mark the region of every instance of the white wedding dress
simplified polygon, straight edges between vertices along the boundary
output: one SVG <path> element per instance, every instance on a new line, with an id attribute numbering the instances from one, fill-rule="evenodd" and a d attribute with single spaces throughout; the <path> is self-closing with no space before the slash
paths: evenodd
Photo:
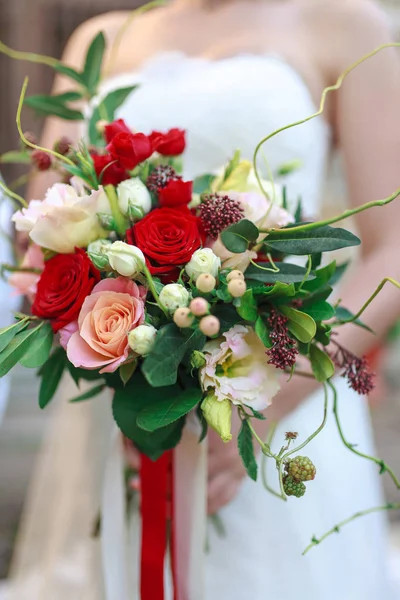
<path id="1" fill-rule="evenodd" d="M 356 521 L 312 550 L 305 558 L 301 554 L 313 535 L 318 536 L 353 513 L 382 503 L 377 466 L 355 456 L 342 445 L 330 412 L 327 427 L 304 451 L 317 464 L 317 479 L 308 485 L 307 494 L 301 499 L 291 498 L 284 502 L 270 495 L 260 482 L 245 481 L 237 497 L 219 513 L 225 533 L 221 534 L 209 525 L 205 600 L 279 600 L 290 597 L 300 600 L 391 600 L 392 596 L 387 568 L 387 535 L 385 515 L 377 514 Z M 306 84 L 295 70 L 277 56 L 244 55 L 213 62 L 169 52 L 149 62 L 139 73 L 122 75 L 105 83 L 104 91 L 136 83 L 141 85 L 127 100 L 118 113 L 133 129 L 144 132 L 179 127 L 187 130 L 187 148 L 184 159 L 186 177 L 191 177 L 220 169 L 238 148 L 244 157 L 250 159 L 258 141 L 275 129 L 315 112 L 316 108 Z M 330 131 L 326 122 L 320 118 L 278 135 L 265 146 L 264 151 L 273 170 L 292 159 L 300 159 L 303 167 L 284 179 L 290 199 L 296 202 L 301 195 L 307 216 L 319 215 L 330 143 Z M 344 435 L 366 453 L 374 453 L 367 401 L 347 388 L 346 382 L 341 379 L 337 382 Z M 297 431 L 303 441 L 321 424 L 323 411 L 323 394 L 315 393 L 281 423 L 276 435 L 277 445 L 282 443 L 285 431 Z M 66 419 L 78 422 L 72 412 L 86 408 L 63 405 L 57 422 L 66 430 Z M 69 523 L 82 522 L 77 501 L 70 515 L 60 512 L 57 527 L 62 514 L 64 535 Z M 29 598 L 44 600 L 64 599 L 61 585 L 59 594 L 45 593 L 46 585 L 42 581 L 41 596 L 33 595 L 31 586 Z M 82 457 L 82 465 L 73 464 L 83 472 L 73 477 L 74 484 L 86 485 L 83 473 L 94 467 Z M 77 427 L 72 439 L 71 426 L 65 436 L 79 446 L 79 435 L 88 435 L 89 427 Z M 63 451 L 62 428 L 53 441 L 64 458 L 72 449 L 70 443 Z M 65 597 L 101 600 L 101 592 L 65 595 Z M 64 479 L 68 476 L 65 461 L 60 483 L 67 494 Z M 95 410 L 95 399 L 85 416 L 92 419 Z M 270 481 L 275 482 L 276 474 L 271 464 Z M 109 600 L 123 600 L 116 596 Z"/>

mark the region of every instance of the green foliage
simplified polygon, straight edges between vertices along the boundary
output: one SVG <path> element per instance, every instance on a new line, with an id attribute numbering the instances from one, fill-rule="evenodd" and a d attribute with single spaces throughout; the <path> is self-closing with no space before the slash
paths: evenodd
<path id="1" fill-rule="evenodd" d="M 55 116 L 65 120 L 69 120 L 76 121 L 83 120 L 83 114 L 81 111 L 70 108 L 67 106 L 67 102 L 79 99 L 82 95 L 78 92 L 69 92 L 57 96 L 41 95 L 36 95 L 25 98 L 24 104 L 35 110 L 38 115 Z"/>
<path id="2" fill-rule="evenodd" d="M 351 311 L 346 308 L 342 306 L 336 306 L 336 317 L 338 321 L 343 322 L 350 322 L 362 328 L 371 333 L 375 333 L 369 326 L 364 323 L 359 319 L 354 319 L 355 315 Z"/>
<path id="3" fill-rule="evenodd" d="M 186 353 L 190 353 L 196 350 L 202 350 L 205 342 L 205 336 L 198 330 L 193 331 L 189 330 L 181 330 L 174 324 L 168 324 L 160 329 L 157 335 L 155 345 L 153 349 L 145 359 L 142 366 L 142 371 L 149 384 L 157 388 L 175 384 L 177 380 L 177 370 Z"/>
<path id="4" fill-rule="evenodd" d="M 114 120 L 116 111 L 132 92 L 139 86 L 136 85 L 118 89 L 111 92 L 103 99 L 100 106 L 98 106 L 94 109 L 91 117 L 89 123 L 88 131 L 90 143 L 96 145 L 100 145 L 103 141 L 102 135 L 97 131 L 96 126 L 97 122 L 106 116 L 110 122 Z"/>
<path id="5" fill-rule="evenodd" d="M 224 230 L 221 234 L 221 239 L 224 245 L 230 252 L 239 253 L 246 251 L 250 242 L 255 242 L 259 235 L 258 228 L 250 221 L 246 219 L 242 219 L 241 221 L 233 224 Z"/>
<path id="6" fill-rule="evenodd" d="M 256 481 L 257 479 L 258 466 L 256 461 L 254 451 L 252 433 L 248 422 L 246 419 L 242 421 L 242 425 L 238 437 L 238 445 L 239 453 L 242 459 L 244 465 L 248 474 L 252 480 Z"/>
<path id="7" fill-rule="evenodd" d="M 246 283 L 249 281 L 255 281 L 272 284 L 277 282 L 284 283 L 298 283 L 302 282 L 306 274 L 306 268 L 294 264 L 281 262 L 283 263 L 279 263 L 279 272 L 267 271 L 251 264 L 247 269 L 245 273 Z M 310 280 L 315 279 L 315 275 L 311 272 L 307 281 Z"/>
<path id="8" fill-rule="evenodd" d="M 225 305 L 215 305 L 212 310 L 212 313 L 219 319 L 220 323 L 220 332 L 221 334 L 227 331 L 241 320 L 238 318 L 238 314 L 235 308 L 232 304 L 227 304 Z"/>
<path id="9" fill-rule="evenodd" d="M 335 371 L 335 367 L 330 357 L 322 350 L 315 345 L 310 345 L 309 355 L 310 361 L 313 373 L 317 381 L 323 382 L 329 379 L 334 375 Z"/>
<path id="10" fill-rule="evenodd" d="M 184 417 L 152 433 L 140 428 L 137 423 L 137 418 L 141 411 L 158 401 L 160 397 L 171 399 L 182 390 L 177 386 L 173 386 L 162 388 L 155 388 L 148 384 L 142 375 L 137 371 L 130 385 L 116 389 L 112 407 L 114 419 L 124 435 L 134 442 L 138 449 L 154 460 L 160 457 L 164 451 L 174 447 L 179 443 L 184 423 Z"/>
<path id="11" fill-rule="evenodd" d="M 37 328 L 35 334 L 31 337 L 28 349 L 20 360 L 21 365 L 28 368 L 35 368 L 39 367 L 45 363 L 49 357 L 53 342 L 53 332 L 50 323 L 47 322 Z"/>
<path id="12" fill-rule="evenodd" d="M 79 387 L 81 380 L 94 381 L 105 377 L 95 370 L 88 370 L 76 367 L 71 363 L 67 360 L 67 368 L 72 378 L 77 386 Z"/>
<path id="13" fill-rule="evenodd" d="M 78 403 L 92 398 L 95 397 L 101 393 L 105 388 L 106 387 L 105 383 L 98 385 L 83 393 L 78 396 L 77 396 L 70 400 L 70 403 Z"/>
<path id="14" fill-rule="evenodd" d="M 228 179 L 233 172 L 238 166 L 240 162 L 241 156 L 240 151 L 236 150 L 232 158 L 225 169 L 224 174 L 222 180 L 224 182 Z"/>
<path id="15" fill-rule="evenodd" d="M 316 323 L 309 315 L 296 309 L 285 306 L 281 306 L 280 309 L 283 314 L 288 318 L 288 329 L 298 340 L 304 343 L 310 342 L 314 338 L 316 331 Z"/>
<path id="16" fill-rule="evenodd" d="M 31 344 L 35 343 L 35 339 L 37 340 L 40 335 L 40 329 L 45 326 L 45 322 L 38 324 L 38 326 L 18 332 L 3 350 L 0 354 L 0 377 L 2 377 L 8 373 L 29 351 Z"/>
<path id="17" fill-rule="evenodd" d="M 266 348 L 271 348 L 272 345 L 269 336 L 269 331 L 267 326 L 265 322 L 261 316 L 258 316 L 258 317 L 255 323 L 255 332 Z"/>
<path id="18" fill-rule="evenodd" d="M 119 369 L 120 378 L 124 385 L 126 385 L 133 375 L 137 367 L 137 361 L 133 361 L 122 365 Z"/>
<path id="19" fill-rule="evenodd" d="M 86 56 L 84 69 L 82 75 L 85 86 L 91 96 L 94 96 L 97 92 L 97 88 L 100 80 L 102 63 L 106 44 L 104 35 L 101 31 L 94 38 L 90 45 Z"/>
<path id="20" fill-rule="evenodd" d="M 257 320 L 258 315 L 257 306 L 252 290 L 248 289 L 245 293 L 240 299 L 240 306 L 237 307 L 237 311 L 240 316 L 245 320 L 249 321 L 253 321 Z"/>
<path id="21" fill-rule="evenodd" d="M 66 366 L 68 362 L 64 349 L 59 346 L 51 355 L 41 368 L 38 373 L 41 378 L 41 383 L 39 393 L 39 405 L 43 410 L 53 398 L 60 382 Z"/>
<path id="22" fill-rule="evenodd" d="M 84 83 L 83 74 L 72 68 L 60 63 L 59 63 L 53 66 L 55 71 L 73 80 L 82 86 L 84 86 Z"/>
<path id="23" fill-rule="evenodd" d="M 30 155 L 27 151 L 9 151 L 0 155 L 0 163 L 7 164 L 13 163 L 26 164 L 30 164 L 31 160 Z"/>
<path id="24" fill-rule="evenodd" d="M 316 321 L 323 321 L 328 320 L 335 316 L 335 310 L 333 306 L 324 300 L 318 300 L 312 303 L 304 303 L 302 307 L 302 311 L 312 317 Z"/>
<path id="25" fill-rule="evenodd" d="M 293 255 L 308 255 L 330 251 L 352 246 L 356 246 L 361 243 L 359 238 L 352 233 L 344 229 L 335 227 L 326 226 L 322 226 L 317 228 L 309 230 L 295 230 L 291 231 L 291 227 L 270 233 L 264 241 L 264 243 L 268 248 Z"/>
<path id="26" fill-rule="evenodd" d="M 189 412 L 201 401 L 202 395 L 201 389 L 197 387 L 190 387 L 180 391 L 171 391 L 170 387 L 166 388 L 167 396 L 161 398 L 157 401 L 150 404 L 139 413 L 137 420 L 138 426 L 146 431 L 153 432 L 178 420 Z"/>
<path id="27" fill-rule="evenodd" d="M 209 192 L 211 189 L 211 185 L 215 178 L 215 175 L 209 174 L 205 174 L 194 179 L 193 184 L 193 192 L 200 195 Z"/>
<path id="28" fill-rule="evenodd" d="M 337 269 L 336 265 L 336 261 L 333 261 L 326 266 L 321 268 L 314 271 L 315 278 L 313 280 L 305 282 L 302 288 L 310 292 L 313 292 L 328 284 L 334 275 Z"/>
<path id="29" fill-rule="evenodd" d="M 29 323 L 27 320 L 22 320 L 4 328 L 0 329 L 0 354 L 4 350 L 16 335 L 27 327 Z"/>

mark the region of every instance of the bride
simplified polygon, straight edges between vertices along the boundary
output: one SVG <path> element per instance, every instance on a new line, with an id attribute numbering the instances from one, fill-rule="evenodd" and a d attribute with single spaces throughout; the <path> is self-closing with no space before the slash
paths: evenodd
<path id="1" fill-rule="evenodd" d="M 387 24 L 378 8 L 368 0 L 173 0 L 165 7 L 149 12 L 128 23 L 126 12 L 112 12 L 85 23 L 73 34 L 62 60 L 81 69 L 85 49 L 98 30 L 103 30 L 114 51 L 109 54 L 103 91 L 138 82 L 140 87 L 128 98 L 118 114 L 133 128 L 145 132 L 181 127 L 188 131 L 188 144 L 185 159 L 186 175 L 191 177 L 220 168 L 239 147 L 244 158 L 250 158 L 259 138 L 286 124 L 315 112 L 323 87 L 332 84 L 348 65 L 390 38 Z M 332 421 L 306 450 L 318 466 L 318 477 L 304 498 L 285 503 L 267 493 L 261 485 L 246 478 L 234 444 L 225 444 L 210 434 L 208 476 L 208 509 L 211 514 L 218 512 L 225 532 L 221 534 L 211 527 L 208 538 L 206 600 L 230 599 L 275 600 L 291 596 L 304 600 L 375 600 L 392 598 L 387 570 L 387 544 L 385 519 L 380 513 L 355 522 L 302 558 L 301 554 L 313 534 L 319 535 L 354 512 L 382 503 L 376 465 L 353 456 L 343 445 Z M 400 130 L 399 126 L 400 80 L 398 57 L 390 48 L 356 69 L 338 92 L 330 96 L 325 116 L 277 136 L 263 148 L 273 169 L 296 158 L 303 166 L 283 179 L 293 202 L 301 195 L 307 217 L 317 216 L 322 209 L 323 187 L 330 149 L 338 143 L 342 151 L 351 207 L 391 194 L 399 185 Z M 363 253 L 340 292 L 344 305 L 356 311 L 386 274 L 400 279 L 400 266 L 396 256 L 400 204 L 362 213 L 355 222 L 363 241 Z M 311 380 L 294 377 L 290 383 L 285 382 L 258 434 L 265 437 L 267 424 L 279 419 L 277 438 L 281 442 L 285 431 L 297 431 L 304 440 L 320 423 L 323 403 L 322 390 Z M 343 379 L 338 384 L 342 425 L 347 438 L 369 454 L 374 451 L 366 400 L 349 391 Z M 387 287 L 364 316 L 368 323 L 381 337 L 399 315 L 399 292 Z M 365 354 L 377 339 L 349 325 L 340 331 L 340 342 L 358 354 Z M 49 119 L 42 144 L 51 146 L 62 134 L 77 140 L 81 132 L 70 125 Z M 32 198 L 41 197 L 48 181 L 37 179 L 31 190 Z M 61 78 L 56 83 L 57 93 L 72 87 Z M 61 597 L 42 594 L 41 599 Z"/>

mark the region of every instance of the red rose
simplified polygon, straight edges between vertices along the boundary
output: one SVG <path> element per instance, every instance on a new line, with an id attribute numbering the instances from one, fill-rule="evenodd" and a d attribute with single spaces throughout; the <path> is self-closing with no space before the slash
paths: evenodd
<path id="1" fill-rule="evenodd" d="M 131 133 L 131 131 L 125 123 L 123 119 L 118 119 L 109 124 L 105 126 L 104 132 L 104 136 L 106 141 L 108 145 L 116 135 L 121 132 L 126 133 Z"/>
<path id="2" fill-rule="evenodd" d="M 129 178 L 129 175 L 125 169 L 120 166 L 120 164 L 109 155 L 102 155 L 92 154 L 93 161 L 95 170 L 100 183 L 103 185 L 108 185 L 110 184 L 116 186 L 122 181 Z"/>
<path id="3" fill-rule="evenodd" d="M 176 267 L 188 263 L 192 255 L 201 245 L 197 219 L 185 206 L 179 209 L 166 208 L 155 209 L 134 225 L 127 233 L 127 242 L 141 249 L 145 256 L 151 273 L 159 275 L 173 273 Z"/>
<path id="4" fill-rule="evenodd" d="M 184 152 L 186 144 L 185 137 L 185 131 L 174 127 L 165 134 L 157 131 L 152 132 L 149 137 L 153 145 L 153 150 L 164 156 L 176 156 L 181 154 Z"/>
<path id="5" fill-rule="evenodd" d="M 112 140 L 110 144 L 108 144 L 107 149 L 113 158 L 119 161 L 119 163 L 125 170 L 132 170 L 140 163 L 150 157 L 153 152 L 152 144 L 147 136 L 141 133 L 135 134 L 123 132 L 119 132 Z"/>
<path id="6" fill-rule="evenodd" d="M 158 190 L 158 197 L 160 206 L 173 208 L 189 204 L 192 198 L 192 194 L 193 182 L 185 182 L 181 180 L 170 180 L 165 187 Z"/>
<path id="7" fill-rule="evenodd" d="M 95 284 L 100 281 L 100 273 L 93 265 L 85 252 L 77 248 L 75 254 L 59 254 L 46 261 L 44 269 L 37 285 L 37 292 L 32 308 L 32 313 L 37 316 L 50 321 L 54 332 L 77 319 L 83 303 L 92 290 Z"/>

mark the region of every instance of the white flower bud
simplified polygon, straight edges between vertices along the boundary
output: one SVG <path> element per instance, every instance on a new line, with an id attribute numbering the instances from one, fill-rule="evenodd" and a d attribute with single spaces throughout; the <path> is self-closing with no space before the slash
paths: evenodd
<path id="1" fill-rule="evenodd" d="M 164 305 L 164 307 L 172 313 L 178 308 L 187 307 L 190 301 L 190 295 L 184 286 L 176 283 L 168 284 L 164 286 L 160 293 L 159 298 L 160 302 Z"/>
<path id="2" fill-rule="evenodd" d="M 209 247 L 195 251 L 185 269 L 188 276 L 196 281 L 201 274 L 210 274 L 216 277 L 221 266 L 221 261 Z"/>
<path id="3" fill-rule="evenodd" d="M 152 325 L 144 324 L 140 325 L 128 333 L 128 342 L 131 349 L 136 353 L 140 355 L 147 355 L 152 349 L 154 345 L 157 331 Z"/>
<path id="4" fill-rule="evenodd" d="M 135 213 L 134 208 L 139 209 L 143 211 L 143 215 L 148 213 L 151 209 L 151 196 L 149 191 L 145 185 L 138 177 L 123 181 L 118 185 L 117 190 L 119 208 L 124 215 L 128 215 L 131 208 Z M 136 214 L 140 214 L 137 210 Z"/>
<path id="5" fill-rule="evenodd" d="M 101 270 L 109 268 L 109 261 L 106 253 L 106 249 L 113 243 L 109 240 L 105 239 L 100 239 L 90 243 L 87 249 L 87 253 L 90 259 L 96 268 Z"/>
<path id="6" fill-rule="evenodd" d="M 135 246 L 129 245 L 121 241 L 116 241 L 106 248 L 105 252 L 109 261 L 111 268 L 119 274 L 126 277 L 132 277 L 142 272 L 145 265 L 145 258 L 141 250 Z"/>

